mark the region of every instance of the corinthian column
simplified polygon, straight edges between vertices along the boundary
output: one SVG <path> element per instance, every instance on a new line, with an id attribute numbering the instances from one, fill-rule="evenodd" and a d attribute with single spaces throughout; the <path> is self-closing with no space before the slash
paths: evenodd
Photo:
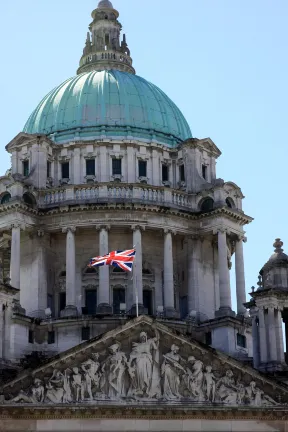
<path id="1" fill-rule="evenodd" d="M 260 351 L 260 363 L 262 364 L 266 364 L 267 362 L 267 342 L 266 331 L 265 320 L 264 309 L 263 307 L 259 307 L 259 313 L 258 311 L 259 321 L 259 331 Z"/>
<path id="2" fill-rule="evenodd" d="M 97 295 L 98 299 L 97 300 L 98 304 L 97 309 L 97 314 L 106 315 L 112 315 L 112 308 L 110 302 L 110 287 L 109 266 L 106 265 L 99 267 L 99 287 Z M 109 232 L 110 226 L 101 226 L 96 228 L 99 230 L 99 255 L 101 256 L 105 255 L 109 253 Z"/>
<path id="3" fill-rule="evenodd" d="M 198 236 L 192 236 L 187 239 L 188 243 L 188 311 L 189 315 L 192 311 L 199 311 L 199 276 L 198 271 L 199 263 L 198 258 L 199 260 L 199 252 L 200 244 Z"/>
<path id="4" fill-rule="evenodd" d="M 20 225 L 18 224 L 13 224 L 12 227 L 11 251 L 10 270 L 10 272 L 11 286 L 20 290 L 20 236 L 21 234 L 20 229 Z"/>
<path id="5" fill-rule="evenodd" d="M 133 304 L 131 312 L 132 316 L 133 315 L 137 314 L 137 306 L 138 308 L 138 314 L 140 315 L 145 313 L 143 302 L 143 290 L 142 267 L 142 235 L 140 226 L 132 226 L 133 234 L 133 244 L 136 250 L 136 253 L 133 270 Z M 138 306 L 135 304 L 138 303 Z"/>
<path id="6" fill-rule="evenodd" d="M 246 302 L 245 281 L 244 261 L 243 250 L 243 242 L 246 239 L 240 238 L 236 241 L 235 252 L 235 262 L 236 284 L 237 307 L 237 315 L 244 315 L 246 311 L 245 305 L 242 305 Z"/>
<path id="7" fill-rule="evenodd" d="M 216 311 L 215 316 L 229 316 L 234 315 L 232 308 L 231 294 L 230 285 L 230 277 L 227 258 L 227 247 L 226 230 L 222 229 L 218 231 L 218 263 L 219 281 L 220 303 L 220 307 L 218 311 Z"/>
<path id="8" fill-rule="evenodd" d="M 19 291 L 14 298 L 18 301 L 17 302 L 16 306 L 19 313 L 25 314 L 25 310 L 21 307 L 20 302 L 20 259 L 20 241 L 21 233 L 20 228 L 21 230 L 20 224 L 15 223 L 11 225 L 12 232 L 11 247 L 10 270 L 10 282 L 11 286 L 18 289 Z"/>
<path id="9" fill-rule="evenodd" d="M 75 241 L 75 237 L 76 227 L 65 227 L 61 232 L 66 233 L 66 305 L 65 309 L 61 312 L 61 316 L 67 317 L 68 316 L 77 316 L 78 312 L 77 310 L 76 293 L 76 260 Z"/>
<path id="10" fill-rule="evenodd" d="M 259 341 L 258 320 L 258 308 L 254 307 L 250 309 L 250 314 L 252 318 L 252 333 L 253 353 L 253 364 L 254 368 L 258 368 L 260 362 Z"/>
<path id="11" fill-rule="evenodd" d="M 174 283 L 173 260 L 173 253 L 172 234 L 170 230 L 164 230 L 164 297 L 165 317 L 174 317 L 176 313 L 175 311 L 174 292 Z"/>
<path id="12" fill-rule="evenodd" d="M 277 352 L 275 324 L 275 319 L 274 306 L 272 306 L 268 308 L 268 324 L 269 344 L 269 359 L 272 363 L 277 361 Z"/>

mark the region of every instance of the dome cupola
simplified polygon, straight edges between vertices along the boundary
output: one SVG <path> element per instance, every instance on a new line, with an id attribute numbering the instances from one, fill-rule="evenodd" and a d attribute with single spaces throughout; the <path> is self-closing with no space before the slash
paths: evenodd
<path id="1" fill-rule="evenodd" d="M 84 50 L 76 76 L 67 80 L 54 89 L 44 97 L 29 118 L 24 128 L 24 132 L 31 134 L 44 134 L 48 136 L 55 142 L 60 144 L 80 140 L 115 139 L 119 140 L 130 139 L 136 139 L 147 143 L 156 142 L 170 147 L 174 147 L 192 136 L 189 126 L 180 110 L 166 94 L 156 86 L 135 74 L 125 34 L 120 42 L 120 35 L 122 27 L 118 20 L 119 14 L 109 0 L 101 0 L 96 8 L 92 13 L 93 22 L 89 26 Z"/>

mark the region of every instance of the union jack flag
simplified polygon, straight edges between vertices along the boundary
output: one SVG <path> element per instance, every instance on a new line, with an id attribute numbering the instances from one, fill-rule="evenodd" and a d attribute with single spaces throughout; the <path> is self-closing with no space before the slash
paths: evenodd
<path id="1" fill-rule="evenodd" d="M 120 268 L 125 271 L 132 271 L 133 263 L 135 258 L 136 252 L 135 248 L 130 250 L 120 251 L 113 251 L 106 255 L 92 258 L 88 266 L 91 267 L 96 267 L 105 265 L 109 265 Z"/>

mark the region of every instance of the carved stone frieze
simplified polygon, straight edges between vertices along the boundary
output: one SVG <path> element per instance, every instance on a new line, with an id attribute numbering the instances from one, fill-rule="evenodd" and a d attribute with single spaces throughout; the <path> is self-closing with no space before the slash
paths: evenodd
<path id="1" fill-rule="evenodd" d="M 264 382 L 263 378 L 251 369 L 250 376 L 247 367 L 243 371 L 227 358 L 197 345 L 197 344 L 175 334 L 166 327 L 146 317 L 140 317 L 122 327 L 105 334 L 101 339 L 97 338 L 84 348 L 78 347 L 48 364 L 25 376 L 3 387 L 4 404 L 37 404 L 35 405 L 90 403 L 127 404 L 156 403 L 199 404 L 255 407 L 276 406 L 288 402 L 288 392 L 270 383 Z"/>

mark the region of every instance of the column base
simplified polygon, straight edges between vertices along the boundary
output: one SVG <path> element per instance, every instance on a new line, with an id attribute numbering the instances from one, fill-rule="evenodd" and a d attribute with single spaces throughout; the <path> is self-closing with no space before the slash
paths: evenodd
<path id="1" fill-rule="evenodd" d="M 67 305 L 64 310 L 63 309 L 60 313 L 60 317 L 62 318 L 77 317 L 78 315 L 78 310 L 76 306 L 72 305 Z"/>
<path id="2" fill-rule="evenodd" d="M 218 311 L 215 311 L 215 318 L 224 317 L 235 317 L 236 315 L 234 311 L 229 307 L 220 307 Z"/>
<path id="3" fill-rule="evenodd" d="M 269 361 L 271 362 L 264 363 L 260 363 L 260 364 L 258 367 L 259 370 L 265 372 L 279 372 L 287 370 L 287 365 L 277 361 Z"/>
<path id="4" fill-rule="evenodd" d="M 138 304 L 138 312 L 138 316 L 143 315 L 147 315 L 148 313 L 147 307 L 146 309 L 143 304 Z M 136 304 L 134 304 L 131 308 L 128 315 L 135 316 L 137 315 Z"/>
<path id="5" fill-rule="evenodd" d="M 110 305 L 107 303 L 102 303 L 98 305 L 96 310 L 96 314 L 99 315 L 105 316 L 109 316 L 113 315 L 113 311 L 111 305 Z"/>
<path id="6" fill-rule="evenodd" d="M 178 315 L 176 311 L 173 307 L 165 307 L 164 310 L 164 317 L 169 319 L 178 318 Z"/>

